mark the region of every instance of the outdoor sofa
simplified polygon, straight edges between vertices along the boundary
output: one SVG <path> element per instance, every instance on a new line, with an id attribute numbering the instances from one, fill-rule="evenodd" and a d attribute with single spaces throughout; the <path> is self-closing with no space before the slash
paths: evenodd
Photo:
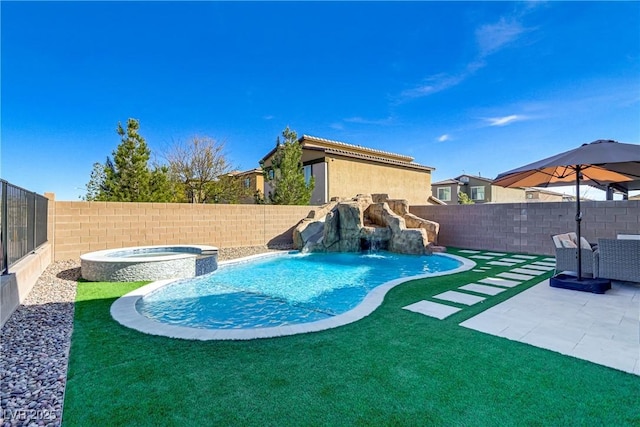
<path id="1" fill-rule="evenodd" d="M 640 240 L 612 239 L 598 239 L 598 251 L 596 259 L 594 275 L 596 277 L 614 280 L 640 283 Z"/>

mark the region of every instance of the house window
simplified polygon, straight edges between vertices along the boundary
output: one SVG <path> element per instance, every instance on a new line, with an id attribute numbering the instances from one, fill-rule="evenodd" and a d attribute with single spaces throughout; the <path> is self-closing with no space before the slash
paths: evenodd
<path id="1" fill-rule="evenodd" d="M 312 170 L 311 165 L 306 165 L 308 166 L 304 166 L 303 169 L 305 179 L 305 183 L 308 185 L 311 179 L 312 175 Z"/>
<path id="2" fill-rule="evenodd" d="M 251 181 L 250 178 L 245 178 L 244 183 L 244 187 L 246 188 L 250 188 Z"/>
<path id="3" fill-rule="evenodd" d="M 269 169 L 268 172 L 268 179 L 273 180 L 275 178 L 275 174 L 274 169 Z"/>
<path id="4" fill-rule="evenodd" d="M 437 191 L 437 198 L 442 201 L 451 201 L 451 190 L 448 186 L 443 188 L 438 188 Z"/>
<path id="5" fill-rule="evenodd" d="M 483 186 L 472 186 L 470 189 L 471 195 L 471 199 L 474 200 L 485 200 L 485 187 Z"/>

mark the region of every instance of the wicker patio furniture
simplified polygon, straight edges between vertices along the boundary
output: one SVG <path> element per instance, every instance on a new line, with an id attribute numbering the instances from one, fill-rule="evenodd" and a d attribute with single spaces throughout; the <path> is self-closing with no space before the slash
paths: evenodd
<path id="1" fill-rule="evenodd" d="M 578 246 L 576 233 L 572 232 L 553 236 L 552 237 L 555 246 L 556 268 L 556 273 L 564 271 L 570 271 L 575 272 L 577 269 L 577 256 Z M 588 276 L 595 277 L 594 273 L 597 263 L 598 252 L 592 248 L 586 239 L 581 238 L 582 273 Z"/>
<path id="2" fill-rule="evenodd" d="M 598 239 L 598 250 L 599 254 L 596 266 L 595 276 L 614 280 L 634 282 L 640 283 L 640 240 L 606 239 Z"/>

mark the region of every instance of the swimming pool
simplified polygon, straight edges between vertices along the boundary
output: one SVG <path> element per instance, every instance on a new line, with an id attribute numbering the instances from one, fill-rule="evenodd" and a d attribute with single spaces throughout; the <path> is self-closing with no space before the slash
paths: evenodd
<path id="1" fill-rule="evenodd" d="M 282 335 L 326 329 L 355 321 L 369 314 L 380 304 L 387 291 L 398 284 L 411 279 L 447 274 L 472 268 L 474 264 L 466 259 L 446 254 L 426 256 L 406 255 L 384 252 L 372 253 L 309 253 L 290 252 L 257 257 L 236 262 L 222 263 L 217 271 L 208 275 L 184 280 L 155 282 L 122 297 L 112 306 L 112 315 L 121 323 L 147 333 L 197 339 L 243 339 Z"/>

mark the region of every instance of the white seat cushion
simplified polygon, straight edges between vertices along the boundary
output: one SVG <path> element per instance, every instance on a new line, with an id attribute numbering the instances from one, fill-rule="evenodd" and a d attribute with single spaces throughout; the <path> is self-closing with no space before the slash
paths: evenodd
<path id="1" fill-rule="evenodd" d="M 575 232 L 571 232 L 567 233 L 555 235 L 552 238 L 557 249 L 558 248 L 577 248 L 577 236 Z M 587 240 L 583 236 L 580 239 L 580 245 L 582 249 L 587 249 L 591 250 L 591 246 Z"/>
<path id="2" fill-rule="evenodd" d="M 581 237 L 581 248 L 583 249 L 587 249 L 592 250 L 592 248 L 589 242 L 583 237 Z"/>
<path id="3" fill-rule="evenodd" d="M 560 234 L 553 236 L 553 240 L 556 247 L 557 248 L 577 248 L 577 244 L 576 244 L 574 239 L 572 239 L 569 233 L 563 233 L 565 234 Z"/>

